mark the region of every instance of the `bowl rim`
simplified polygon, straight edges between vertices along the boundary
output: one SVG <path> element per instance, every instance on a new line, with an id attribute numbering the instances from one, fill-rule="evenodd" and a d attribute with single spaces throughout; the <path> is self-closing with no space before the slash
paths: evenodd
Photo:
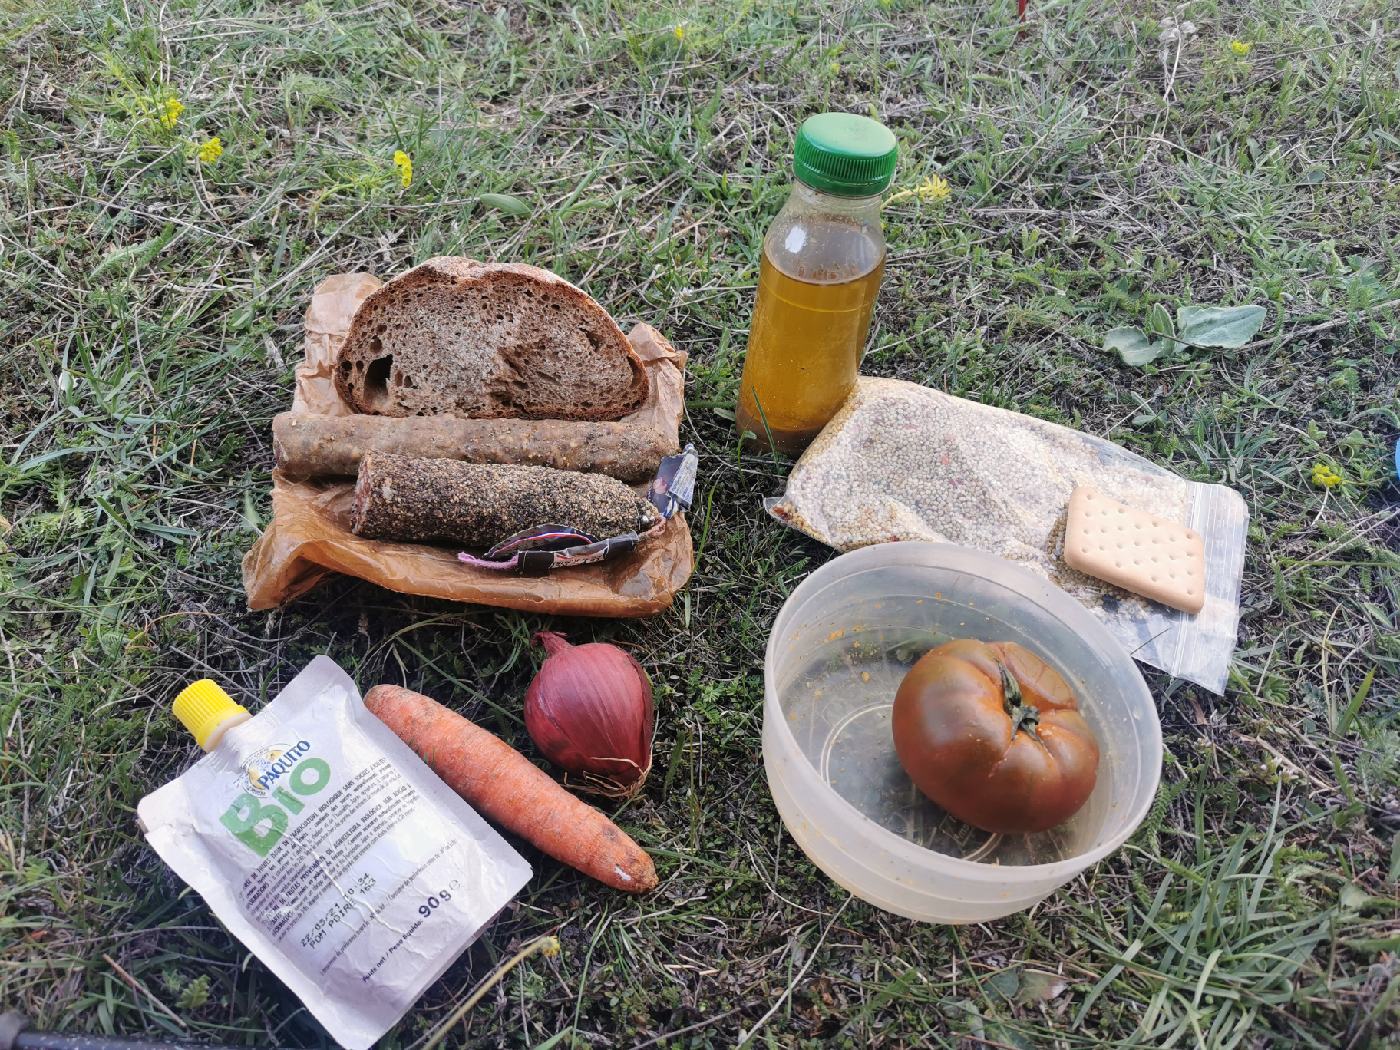
<path id="1" fill-rule="evenodd" d="M 1082 604 L 1052 583 L 1001 557 L 957 544 L 909 540 L 878 544 L 843 553 L 811 572 L 788 596 L 773 623 L 764 655 L 765 721 L 772 719 L 777 736 L 789 752 L 799 757 L 829 797 L 872 833 L 875 843 L 911 864 L 944 868 L 950 874 L 985 877 L 993 868 L 999 878 L 1017 882 L 1068 880 L 1118 849 L 1134 834 L 1152 806 L 1160 786 L 1163 747 L 1160 720 L 1152 694 L 1130 654 Z M 995 866 L 945 855 L 918 845 L 877 824 L 826 783 L 803 752 L 781 711 L 772 675 L 778 641 L 795 612 L 812 596 L 852 573 L 902 564 L 938 568 L 980 577 L 1014 592 L 1064 622 L 1074 633 L 1096 644 L 1121 661 L 1121 677 L 1127 692 L 1138 694 L 1149 717 L 1137 720 L 1146 732 L 1149 753 L 1142 767 L 1151 787 L 1125 821 L 1122 829 L 1100 845 L 1069 858 L 1041 864 Z"/>

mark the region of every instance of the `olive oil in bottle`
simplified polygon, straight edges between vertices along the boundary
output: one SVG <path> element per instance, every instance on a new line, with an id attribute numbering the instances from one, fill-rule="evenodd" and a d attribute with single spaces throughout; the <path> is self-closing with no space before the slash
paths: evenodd
<path id="1" fill-rule="evenodd" d="M 741 383 L 736 418 L 741 432 L 751 432 L 757 445 L 791 455 L 799 454 L 836 412 L 854 386 L 884 268 L 885 248 L 879 217 L 880 192 L 889 185 L 895 158 L 894 137 L 884 126 L 868 118 L 844 114 L 820 114 L 803 123 L 795 150 L 796 181 L 790 198 L 765 236 L 757 297 Z"/>

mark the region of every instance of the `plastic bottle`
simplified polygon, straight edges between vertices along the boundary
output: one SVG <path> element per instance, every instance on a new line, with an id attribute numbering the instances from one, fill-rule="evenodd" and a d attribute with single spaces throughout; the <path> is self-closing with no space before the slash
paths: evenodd
<path id="1" fill-rule="evenodd" d="M 787 202 L 765 235 L 757 296 L 741 381 L 737 417 L 738 429 L 756 434 L 756 445 L 792 455 L 800 453 L 835 413 L 854 386 L 884 268 L 885 245 L 880 218 L 880 194 L 890 184 L 896 160 L 896 139 L 885 126 L 868 117 L 826 112 L 809 118 L 798 131 L 794 151 L 795 183 Z"/>

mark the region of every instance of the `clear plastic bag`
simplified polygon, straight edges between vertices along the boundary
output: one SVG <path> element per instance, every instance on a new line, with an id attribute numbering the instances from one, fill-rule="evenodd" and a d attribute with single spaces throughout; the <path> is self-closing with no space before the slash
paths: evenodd
<path id="1" fill-rule="evenodd" d="M 896 540 L 952 542 L 996 554 L 1042 575 L 1086 605 L 1137 660 L 1221 694 L 1236 642 L 1241 578 L 1248 514 L 1242 497 L 1229 487 L 1191 482 L 1099 437 L 899 380 L 862 378 L 849 399 L 793 468 L 784 495 L 765 504 L 774 517 L 841 551 Z M 1195 529 L 1205 541 L 1207 600 L 1199 615 L 1181 613 L 1070 569 L 1062 559 L 1066 506 L 1074 486 L 1088 483 L 1112 498 Z"/>

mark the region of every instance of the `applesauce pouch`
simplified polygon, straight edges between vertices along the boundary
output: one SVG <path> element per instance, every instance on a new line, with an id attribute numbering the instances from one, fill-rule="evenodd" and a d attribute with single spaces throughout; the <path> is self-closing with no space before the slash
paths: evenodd
<path id="1" fill-rule="evenodd" d="M 177 697 L 174 711 L 208 753 L 181 776 L 140 800 L 138 823 L 155 851 L 204 898 L 216 916 L 295 993 L 338 1043 L 353 1050 L 365 1049 L 391 1028 L 526 883 L 532 869 L 514 849 L 365 708 L 354 682 L 330 658 L 318 656 L 254 717 L 210 681 L 196 682 Z"/>

